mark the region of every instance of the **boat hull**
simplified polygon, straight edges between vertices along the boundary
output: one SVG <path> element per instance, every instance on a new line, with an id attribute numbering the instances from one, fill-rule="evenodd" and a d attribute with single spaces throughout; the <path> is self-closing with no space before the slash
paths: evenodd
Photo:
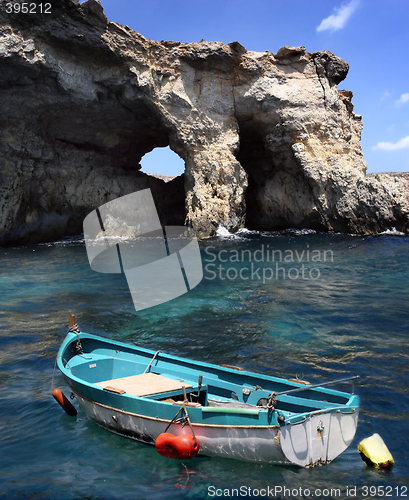
<path id="1" fill-rule="evenodd" d="M 280 443 L 280 428 L 276 426 L 224 426 L 200 424 L 192 424 L 193 429 L 200 446 L 199 454 L 209 456 L 237 459 L 243 461 L 287 465 L 292 463 L 284 456 Z M 99 426 L 116 434 L 149 444 L 154 444 L 156 439 L 166 428 L 170 422 L 165 420 L 152 418 L 123 411 L 91 401 L 76 394 L 77 399 L 84 413 Z M 174 435 L 191 434 L 190 426 L 172 423 L 168 431 Z"/>
<path id="2" fill-rule="evenodd" d="M 293 425 L 286 425 L 281 428 L 281 444 L 283 453 L 290 462 L 296 465 L 304 466 L 313 466 L 325 463 L 329 463 L 349 447 L 355 435 L 358 423 L 358 412 L 354 411 L 343 413 L 324 411 L 310 416 L 300 423 Z"/>
<path id="3" fill-rule="evenodd" d="M 282 465 L 312 466 L 330 462 L 343 452 L 351 443 L 355 435 L 358 422 L 358 412 L 346 414 L 322 412 L 294 425 L 278 426 L 224 426 L 200 424 L 194 424 L 193 429 L 200 445 L 199 454 L 224 458 L 230 458 L 250 462 L 257 462 Z M 88 400 L 77 393 L 77 399 L 84 413 L 99 426 L 113 433 L 148 444 L 154 444 L 156 439 L 169 426 L 169 421 L 157 418 L 152 418 L 127 412 Z M 173 423 L 168 431 L 177 435 L 192 433 L 189 427 Z"/>

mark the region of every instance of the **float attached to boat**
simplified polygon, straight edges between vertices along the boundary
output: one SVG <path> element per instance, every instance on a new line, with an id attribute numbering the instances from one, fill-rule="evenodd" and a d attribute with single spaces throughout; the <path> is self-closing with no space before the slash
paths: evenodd
<path id="1" fill-rule="evenodd" d="M 259 463 L 278 464 L 293 464 L 306 467 L 331 462 L 351 444 L 357 428 L 359 408 L 359 396 L 327 388 L 330 384 L 358 378 L 358 376 L 318 385 L 301 385 L 297 382 L 186 359 L 109 340 L 79 331 L 72 318 L 71 327 L 59 350 L 57 364 L 70 388 L 86 415 L 101 427 L 116 434 L 154 445 L 162 455 L 177 458 L 189 458 L 199 454 Z"/>

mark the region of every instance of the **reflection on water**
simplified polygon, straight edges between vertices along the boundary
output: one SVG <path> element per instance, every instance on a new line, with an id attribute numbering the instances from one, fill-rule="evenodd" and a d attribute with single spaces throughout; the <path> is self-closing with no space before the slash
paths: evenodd
<path id="1" fill-rule="evenodd" d="M 123 275 L 104 275 L 93 272 L 89 267 L 84 245 L 80 242 L 0 250 L 0 333 L 0 394 L 2 409 L 0 416 L 0 498 L 7 498 L 148 498 L 163 499 L 211 497 L 212 488 L 264 488 L 277 485 L 294 489 L 339 488 L 346 499 L 346 487 L 354 485 L 409 485 L 407 466 L 409 455 L 405 441 L 409 431 L 409 346 L 409 239 L 389 236 L 367 237 L 292 232 L 263 234 L 248 232 L 237 237 L 201 240 L 205 279 L 188 294 L 162 305 L 136 313 Z M 56 353 L 68 327 L 68 310 L 72 310 L 84 331 L 199 360 L 241 366 L 249 370 L 285 377 L 303 377 L 313 383 L 359 374 L 361 379 L 356 388 L 362 404 L 357 435 L 351 447 L 329 466 L 310 469 L 286 468 L 201 457 L 183 463 L 162 457 L 152 447 L 112 435 L 89 422 L 81 412 L 73 419 L 63 413 L 50 395 Z M 359 441 L 375 432 L 381 434 L 395 458 L 395 468 L 388 474 L 375 472 L 364 465 L 356 450 Z M 287 272 L 269 279 L 269 270 L 277 263 Z M 331 250 L 333 258 L 319 261 L 310 258 Z M 266 248 L 275 251 L 276 261 L 265 259 Z M 61 376 L 55 373 L 55 386 L 63 384 Z M 350 390 L 351 384 L 339 388 Z"/>

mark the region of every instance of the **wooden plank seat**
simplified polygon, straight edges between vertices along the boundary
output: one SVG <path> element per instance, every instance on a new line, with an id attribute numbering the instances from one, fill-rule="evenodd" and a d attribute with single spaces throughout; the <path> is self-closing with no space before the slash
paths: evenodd
<path id="1" fill-rule="evenodd" d="M 183 387 L 188 388 L 192 388 L 193 386 L 184 382 L 168 378 L 151 372 L 99 382 L 95 384 L 111 392 L 115 392 L 121 394 L 126 393 L 133 396 L 147 396 L 174 391 L 182 391 Z"/>

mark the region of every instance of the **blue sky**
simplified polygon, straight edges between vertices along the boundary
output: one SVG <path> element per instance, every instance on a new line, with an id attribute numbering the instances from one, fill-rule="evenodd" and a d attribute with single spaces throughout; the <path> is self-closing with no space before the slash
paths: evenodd
<path id="1" fill-rule="evenodd" d="M 328 50 L 347 61 L 350 66 L 348 77 L 337 87 L 353 91 L 354 112 L 363 116 L 362 148 L 368 165 L 368 172 L 399 171 L 409 172 L 409 0 L 262 0 L 195 0 L 143 0 L 100 0 L 108 19 L 130 27 L 151 40 L 173 40 L 185 43 L 197 42 L 202 39 L 227 43 L 237 40 L 249 50 L 276 52 L 283 45 L 304 45 L 308 52 Z M 141 162 L 144 171 L 175 175 L 182 173 L 184 166 L 183 162 L 166 148 L 145 155 Z"/>

